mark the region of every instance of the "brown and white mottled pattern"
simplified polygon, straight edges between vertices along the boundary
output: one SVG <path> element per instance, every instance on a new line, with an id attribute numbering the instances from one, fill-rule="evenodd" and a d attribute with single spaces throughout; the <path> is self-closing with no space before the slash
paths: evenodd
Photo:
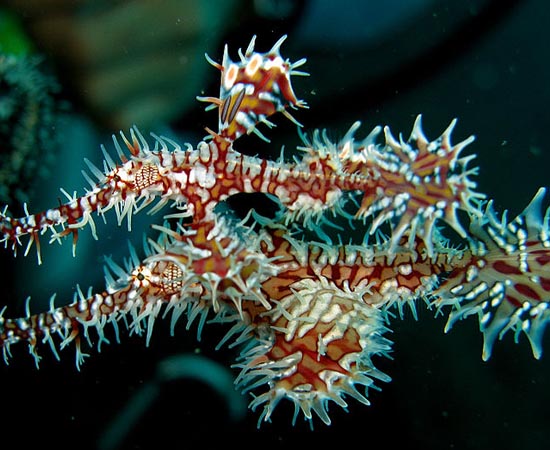
<path id="1" fill-rule="evenodd" d="M 541 357 L 543 331 L 550 318 L 550 267 L 549 212 L 542 214 L 543 189 L 513 222 L 497 216 L 490 202 L 486 206 L 471 177 L 477 171 L 466 167 L 472 156 L 458 156 L 473 138 L 451 145 L 452 124 L 433 142 L 423 135 L 419 115 L 408 140 L 396 139 L 387 128 L 376 127 L 363 141 L 355 138 L 358 122 L 336 143 L 319 130 L 303 140 L 302 159 L 270 161 L 240 153 L 235 142 L 242 134 L 255 133 L 265 138 L 257 127 L 272 125 L 267 118 L 278 111 L 297 123 L 287 110 L 306 106 L 294 93 L 290 76 L 305 74 L 296 70 L 305 60 L 292 63 L 280 55 L 281 38 L 268 53 L 254 52 L 254 38 L 235 63 L 225 49 L 222 64 L 209 60 L 221 73 L 220 96 L 200 98 L 218 110 L 218 130 L 196 145 L 181 146 L 170 139 L 154 135 L 154 148 L 135 128 L 113 140 L 118 163 L 105 151 L 104 171 L 89 163 L 89 188 L 82 196 L 66 194 L 68 202 L 39 213 L 14 218 L 4 209 L 0 215 L 0 240 L 14 251 L 27 240 L 25 254 L 35 244 L 40 263 L 40 238 L 45 235 L 53 242 L 72 234 L 74 249 L 80 229 L 88 227 L 97 239 L 94 220 L 114 210 L 119 225 L 126 221 L 130 232 L 133 216 L 147 207 L 154 212 L 167 205 L 173 209 L 165 218 L 177 221 L 153 226 L 159 237 L 146 243 L 144 259 L 134 252 L 124 268 L 107 258 L 106 288 L 85 293 L 78 289 L 72 303 L 51 307 L 48 311 L 17 318 L 0 317 L 0 346 L 8 362 L 12 345 L 25 341 L 38 365 L 40 344 L 48 344 L 57 357 L 59 349 L 75 342 L 77 367 L 83 362 L 85 342 L 103 345 L 106 325 L 114 326 L 118 340 L 120 318 L 128 325 L 130 333 L 145 334 L 148 343 L 158 316 L 170 314 L 172 331 L 184 315 L 188 325 L 197 320 L 199 335 L 210 321 L 230 326 L 221 342 L 241 347 L 236 384 L 245 392 L 253 391 L 252 408 L 263 407 L 259 421 L 270 420 L 279 401 L 287 398 L 309 420 L 315 415 L 329 425 L 328 405 L 330 400 L 345 408 L 348 396 L 368 405 L 368 390 L 376 380 L 387 382 L 391 378 L 374 367 L 377 359 L 388 355 L 392 344 L 385 336 L 396 309 L 401 318 L 409 308 L 415 318 L 418 302 L 451 309 L 447 330 L 459 319 L 477 312 L 484 337 L 483 358 L 489 358 L 494 341 L 510 330 L 528 337 L 535 357 Z M 262 193 L 277 199 L 283 211 L 274 218 L 263 218 L 251 212 L 241 221 L 215 208 L 233 194 Z M 451 246 L 439 226 L 452 228 L 464 241 L 461 246 Z M 360 243 L 347 244 L 351 229 L 364 237 Z M 458 210 L 465 214 L 469 227 L 457 219 Z M 324 225 L 333 224 L 332 241 Z M 347 210 L 352 200 L 358 205 L 355 211 Z"/>

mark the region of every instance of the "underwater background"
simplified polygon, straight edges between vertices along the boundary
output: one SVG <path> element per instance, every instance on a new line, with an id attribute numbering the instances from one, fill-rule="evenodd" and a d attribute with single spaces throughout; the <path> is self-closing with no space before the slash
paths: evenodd
<path id="1" fill-rule="evenodd" d="M 238 48 L 245 48 L 254 33 L 258 49 L 267 50 L 282 34 L 289 33 L 281 52 L 293 61 L 307 56 L 309 77 L 294 80 L 295 92 L 311 106 L 295 115 L 308 131 L 328 127 L 331 138 L 341 137 L 355 120 L 362 120 L 365 135 L 377 124 L 387 125 L 407 137 L 417 114 L 422 112 L 425 135 L 434 139 L 455 116 L 460 120 L 454 133 L 455 143 L 473 133 L 477 137 L 466 153 L 476 153 L 478 191 L 487 193 L 499 210 L 508 209 L 510 218 L 522 210 L 540 186 L 547 186 L 550 178 L 549 47 L 550 6 L 544 0 L 452 0 L 330 1 L 175 1 L 79 2 L 2 1 L 1 6 L 0 112 L 3 117 L 1 163 L 17 161 L 16 183 L 5 174 L 3 198 L 14 212 L 26 200 L 32 213 L 58 204 L 59 188 L 81 192 L 87 184 L 80 173 L 86 157 L 99 166 L 103 158 L 99 144 L 112 148 L 110 135 L 136 124 L 144 134 L 154 131 L 195 145 L 217 121 L 193 97 L 217 94 L 218 74 L 204 59 L 204 51 L 219 62 L 226 42 L 234 59 Z M 358 439 L 361 446 L 436 449 L 547 449 L 550 438 L 550 391 L 546 381 L 550 372 L 548 354 L 535 361 L 524 338 L 516 345 L 508 334 L 488 362 L 481 361 L 481 337 L 476 320 L 465 320 L 445 336 L 443 319 L 419 304 L 419 321 L 410 316 L 392 321 L 393 360 L 378 361 L 378 367 L 393 379 L 369 394 L 369 408 L 350 399 L 348 413 L 331 407 L 331 427 L 314 420 L 314 429 L 300 419 L 292 426 L 292 404 L 280 404 L 270 422 L 256 428 L 258 413 L 246 410 L 247 398 L 234 394 L 231 367 L 239 348 L 214 350 L 226 331 L 217 324 L 206 326 L 198 343 L 195 326 L 186 331 L 183 320 L 172 338 L 168 321 L 157 321 L 150 345 L 146 349 L 144 338 L 121 333 L 121 343 L 92 350 L 80 372 L 76 371 L 72 349 L 61 353 L 60 363 L 44 347 L 39 371 L 24 346 L 14 346 L 9 366 L 0 365 L 0 375 L 4 404 L 0 411 L 3 437 L 31 446 L 51 444 L 59 448 L 186 448 L 233 441 L 239 446 L 350 445 Z M 38 267 L 32 250 L 27 258 L 2 252 L 2 302 L 11 318 L 24 313 L 25 297 L 32 295 L 31 311 L 46 310 L 50 295 L 57 291 L 57 304 L 71 302 L 75 285 L 103 287 L 103 254 L 120 261 L 128 252 L 128 238 L 138 249 L 149 224 L 161 221 L 162 213 L 135 221 L 131 234 L 112 217 L 98 227 L 99 242 L 84 232 L 73 260 L 70 242 L 43 250 L 43 264 Z M 268 134 L 273 143 L 267 145 L 254 136 L 237 142 L 239 150 L 268 157 L 278 157 L 281 145 L 293 149 L 300 141 L 294 126 L 282 123 Z M 7 141 L 23 126 L 20 140 Z"/>

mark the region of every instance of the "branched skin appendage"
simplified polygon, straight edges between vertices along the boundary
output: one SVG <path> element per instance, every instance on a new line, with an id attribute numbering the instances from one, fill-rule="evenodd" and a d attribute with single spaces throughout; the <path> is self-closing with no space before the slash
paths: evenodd
<path id="1" fill-rule="evenodd" d="M 470 227 L 471 237 L 469 262 L 462 267 L 453 269 L 443 284 L 439 287 L 435 303 L 439 307 L 450 304 L 453 308 L 446 327 L 447 332 L 456 321 L 474 313 L 478 313 L 481 329 L 484 337 L 483 360 L 489 359 L 495 340 L 502 337 L 508 330 L 513 330 L 516 342 L 521 332 L 525 334 L 529 340 L 534 356 L 538 359 L 542 354 L 542 340 L 544 329 L 550 318 L 549 304 L 550 294 L 550 242 L 548 235 L 549 210 L 542 216 L 542 204 L 546 189 L 541 188 L 523 213 L 508 223 L 505 215 L 499 218 L 495 212 L 490 201 L 483 212 L 472 219 Z"/>
<path id="2" fill-rule="evenodd" d="M 243 392 L 253 392 L 252 409 L 260 408 L 259 422 L 269 421 L 280 399 L 292 401 L 296 412 L 311 421 L 315 415 L 329 425 L 328 405 L 331 401 L 345 408 L 349 397 L 369 405 L 368 392 L 377 382 L 389 382 L 391 377 L 374 367 L 377 359 L 390 355 L 392 342 L 387 338 L 391 317 L 417 316 L 417 307 L 423 303 L 441 312 L 450 309 L 447 331 L 459 320 L 477 312 L 484 337 L 483 359 L 489 358 L 495 341 L 512 329 L 516 338 L 525 333 L 536 358 L 541 357 L 543 331 L 550 318 L 550 267 L 549 212 L 542 214 L 543 189 L 513 222 L 499 216 L 471 179 L 478 169 L 466 167 L 473 156 L 460 156 L 473 137 L 453 145 L 450 140 L 455 121 L 433 142 L 424 135 L 419 115 L 408 140 L 394 137 L 388 128 L 377 127 L 363 139 L 356 138 L 359 121 L 338 142 L 332 142 L 325 132 L 314 131 L 299 149 L 303 155 L 292 162 L 247 156 L 238 151 L 238 137 L 252 132 L 267 140 L 258 127 L 272 127 L 269 117 L 278 112 L 300 125 L 288 110 L 307 106 L 294 93 L 290 77 L 307 73 L 295 70 L 306 61 L 289 62 L 280 55 L 281 38 L 268 53 L 255 52 L 253 40 L 237 62 L 231 60 L 226 47 L 221 64 L 207 58 L 221 73 L 220 97 L 200 97 L 218 111 L 218 129 L 196 145 L 181 146 L 168 138 L 154 135 L 152 144 L 135 128 L 113 140 L 118 160 L 113 159 L 106 151 L 103 171 L 88 163 L 88 190 L 81 196 L 67 194 L 68 202 L 43 212 L 12 219 L 5 209 L 0 217 L 1 240 L 15 251 L 26 241 L 25 254 L 35 243 L 40 263 L 40 238 L 46 234 L 50 243 L 72 234 L 74 249 L 79 232 L 87 226 L 97 239 L 94 220 L 114 210 L 119 225 L 126 221 L 130 232 L 133 214 L 172 207 L 166 218 L 174 221 L 152 226 L 159 237 L 148 239 L 141 259 L 134 250 L 124 267 L 107 258 L 105 290 L 76 293 L 73 303 L 55 306 L 52 299 L 49 311 L 13 319 L 0 315 L 0 345 L 8 362 L 13 344 L 25 341 L 38 366 L 40 345 L 48 344 L 57 358 L 59 349 L 75 343 L 77 368 L 85 358 L 84 348 L 108 342 L 104 327 L 113 326 L 118 341 L 122 320 L 132 333 L 145 334 L 148 344 L 157 318 L 169 316 L 172 331 L 186 318 L 186 328 L 197 322 L 199 336 L 209 321 L 230 327 L 218 347 L 228 344 L 241 346 L 236 384 Z M 241 221 L 217 207 L 234 194 L 263 193 L 278 201 L 282 210 L 273 218 L 262 217 L 252 211 Z M 332 241 L 348 242 L 345 229 L 333 241 L 322 229 L 332 217 L 365 234 L 362 243 L 336 244 Z M 452 246 L 440 224 L 453 229 L 467 245 Z M 461 211 L 470 221 L 461 225 L 456 212 Z M 352 201 L 358 206 L 353 213 L 348 210 Z"/>

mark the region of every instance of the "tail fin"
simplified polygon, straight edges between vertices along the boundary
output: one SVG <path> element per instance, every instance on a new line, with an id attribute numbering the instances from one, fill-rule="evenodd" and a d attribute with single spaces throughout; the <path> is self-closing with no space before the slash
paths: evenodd
<path id="1" fill-rule="evenodd" d="M 211 104 L 206 109 L 219 108 L 219 122 L 218 133 L 228 140 L 233 141 L 244 134 L 254 133 L 264 140 L 269 141 L 257 128 L 258 124 L 263 123 L 271 128 L 274 124 L 267 119 L 274 113 L 280 112 L 291 121 L 300 126 L 299 122 L 289 113 L 288 108 L 308 107 L 305 102 L 297 98 L 293 91 L 291 80 L 291 76 L 303 76 L 309 74 L 295 69 L 306 63 L 305 59 L 294 62 L 282 58 L 279 50 L 286 37 L 279 39 L 267 53 L 259 53 L 254 51 L 255 41 L 255 35 L 244 53 L 239 49 L 239 61 L 234 62 L 229 57 L 227 46 L 225 47 L 222 65 L 207 56 L 207 60 L 215 67 L 221 71 L 221 85 L 219 97 L 199 97 L 197 99 Z"/>
<path id="2" fill-rule="evenodd" d="M 463 267 L 453 270 L 435 293 L 437 308 L 447 305 L 453 305 L 446 327 L 447 332 L 456 321 L 477 312 L 484 337 L 483 360 L 489 359 L 494 342 L 510 330 L 514 330 L 516 342 L 522 332 L 528 337 L 535 358 L 540 359 L 542 352 L 542 339 L 544 328 L 550 320 L 550 247 L 549 230 L 550 208 L 542 216 L 542 201 L 547 189 L 541 188 L 524 211 L 509 223 L 505 214 L 499 219 L 492 206 L 492 201 L 488 203 L 482 215 L 472 216 L 470 250 L 465 256 L 469 259 Z"/>

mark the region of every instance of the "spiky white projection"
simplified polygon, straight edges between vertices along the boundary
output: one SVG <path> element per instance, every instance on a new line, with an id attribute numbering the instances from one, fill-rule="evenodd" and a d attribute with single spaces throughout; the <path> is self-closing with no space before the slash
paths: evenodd
<path id="1" fill-rule="evenodd" d="M 38 346 L 48 344 L 54 353 L 74 342 L 78 368 L 86 355 L 82 347 L 106 342 L 105 326 L 113 326 L 118 340 L 121 318 L 133 333 L 144 333 L 148 343 L 157 317 L 170 315 L 172 331 L 186 316 L 187 326 L 196 321 L 202 334 L 208 320 L 229 326 L 222 343 L 241 347 L 236 385 L 245 392 L 253 392 L 252 409 L 261 407 L 260 421 L 269 420 L 280 400 L 290 400 L 308 420 L 315 414 L 329 425 L 328 402 L 346 407 L 348 396 L 368 405 L 368 391 L 376 380 L 386 382 L 391 378 L 375 368 L 375 359 L 389 355 L 392 345 L 386 334 L 395 308 L 402 317 L 406 308 L 415 314 L 419 302 L 450 312 L 447 330 L 460 319 L 477 313 L 484 337 L 483 358 L 488 359 L 496 339 L 510 331 L 528 336 L 535 358 L 541 357 L 543 330 L 549 319 L 550 271 L 549 213 L 542 215 L 543 188 L 524 212 L 511 222 L 497 214 L 471 179 L 477 169 L 467 167 L 473 156 L 460 156 L 473 137 L 454 145 L 450 139 L 456 120 L 434 141 L 424 136 L 419 115 L 408 140 L 394 137 L 388 128 L 377 127 L 363 139 L 356 139 L 357 121 L 339 142 L 332 142 L 323 131 L 304 139 L 300 157 L 289 163 L 282 158 L 275 161 L 244 155 L 235 148 L 241 135 L 255 133 L 266 139 L 257 126 L 273 127 L 268 118 L 278 111 L 297 124 L 289 110 L 307 106 L 294 95 L 290 76 L 306 74 L 297 70 L 306 60 L 293 63 L 280 56 L 281 39 L 266 54 L 254 51 L 254 38 L 237 62 L 231 61 L 226 47 L 221 64 L 207 58 L 221 73 L 220 97 L 200 97 L 219 111 L 217 131 L 208 130 L 209 140 L 182 146 L 170 139 L 152 134 L 154 146 L 135 128 L 113 140 L 119 162 L 114 161 L 105 149 L 104 171 L 88 162 L 90 187 L 82 196 L 70 195 L 66 204 L 16 219 L 4 209 L 0 217 L 1 240 L 15 252 L 26 240 L 25 254 L 35 245 L 40 263 L 40 244 L 45 236 L 52 243 L 72 234 L 75 249 L 79 233 L 87 227 L 98 240 L 94 222 L 98 215 L 107 218 L 114 209 L 119 227 L 126 220 L 129 232 L 133 215 L 171 206 L 166 222 L 153 226 L 158 237 L 148 239 L 143 260 L 134 252 L 124 268 L 107 259 L 106 289 L 84 294 L 79 290 L 74 302 L 21 318 L 0 317 L 0 341 L 6 362 L 15 343 L 26 342 L 38 365 Z M 277 201 L 281 211 L 272 217 L 263 217 L 252 210 L 242 221 L 219 207 L 234 194 L 262 193 Z M 337 219 L 341 232 L 331 239 L 325 227 Z M 445 233 L 451 231 L 463 239 L 463 246 L 451 245 Z M 350 229 L 362 230 L 363 239 L 348 244 Z M 466 216 L 467 223 L 460 223 L 457 212 Z"/>

